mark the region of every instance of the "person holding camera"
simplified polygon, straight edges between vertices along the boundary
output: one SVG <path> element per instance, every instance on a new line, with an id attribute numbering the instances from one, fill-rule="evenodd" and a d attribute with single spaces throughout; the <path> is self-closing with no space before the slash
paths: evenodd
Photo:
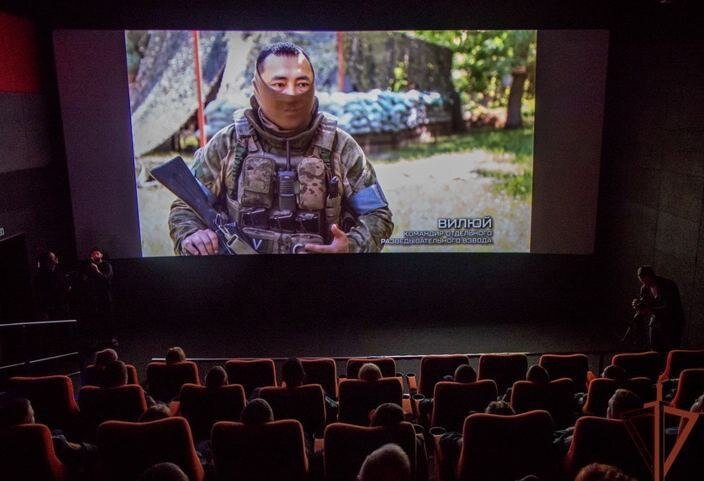
<path id="1" fill-rule="evenodd" d="M 639 324 L 648 326 L 649 348 L 658 351 L 668 351 L 681 345 L 684 322 L 684 315 L 679 290 L 674 281 L 656 275 L 654 269 L 650 266 L 640 266 L 637 271 L 637 276 L 641 283 L 640 296 L 632 301 L 632 306 L 636 312 L 633 320 Z"/>

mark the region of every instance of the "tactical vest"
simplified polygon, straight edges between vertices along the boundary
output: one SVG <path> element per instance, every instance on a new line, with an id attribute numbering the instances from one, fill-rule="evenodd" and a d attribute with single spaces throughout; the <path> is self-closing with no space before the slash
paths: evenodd
<path id="1" fill-rule="evenodd" d="M 339 160 L 333 154 L 337 123 L 334 118 L 325 114 L 314 137 L 305 153 L 293 155 L 287 145 L 286 154 L 282 155 L 264 148 L 248 119 L 241 112 L 235 115 L 235 131 L 237 138 L 234 152 L 226 165 L 225 182 L 227 197 L 228 214 L 252 240 L 253 247 L 260 253 L 300 253 L 305 243 L 322 244 L 330 242 L 330 225 L 340 222 L 342 186 Z"/>

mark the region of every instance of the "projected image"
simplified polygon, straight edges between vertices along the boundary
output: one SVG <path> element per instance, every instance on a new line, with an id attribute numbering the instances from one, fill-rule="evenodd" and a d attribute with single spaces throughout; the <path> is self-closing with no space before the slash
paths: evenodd
<path id="1" fill-rule="evenodd" d="M 145 256 L 277 253 L 359 252 L 530 252 L 535 94 L 536 33 L 532 30 L 448 31 L 350 32 L 133 31 L 125 33 L 142 251 Z"/>

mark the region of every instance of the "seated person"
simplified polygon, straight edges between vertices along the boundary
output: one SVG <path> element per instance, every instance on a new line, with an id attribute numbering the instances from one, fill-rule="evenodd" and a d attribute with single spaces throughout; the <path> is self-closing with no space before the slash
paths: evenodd
<path id="1" fill-rule="evenodd" d="M 261 398 L 257 398 L 247 403 L 241 413 L 241 422 L 246 425 L 252 425 L 263 424 L 274 420 L 273 410 L 272 409 L 268 402 Z"/>
<path id="2" fill-rule="evenodd" d="M 370 363 L 366 363 L 361 366 L 358 374 L 358 378 L 365 381 L 369 382 L 373 382 L 378 380 L 382 378 L 382 373 L 380 369 L 376 364 Z"/>
<path id="3" fill-rule="evenodd" d="M 289 388 L 293 388 L 301 386 L 305 377 L 305 371 L 302 362 L 296 358 L 289 358 L 282 366 L 282 378 L 283 386 Z"/>
<path id="4" fill-rule="evenodd" d="M 124 362 L 117 360 L 106 362 L 102 377 L 102 383 L 101 387 L 106 388 L 111 388 L 126 385 L 128 380 L 128 374 L 126 366 Z"/>
<path id="5" fill-rule="evenodd" d="M 367 456 L 360 469 L 357 480 L 362 481 L 411 481 L 411 466 L 407 455 L 398 445 L 392 444 L 386 444 L 373 452 Z"/>
<path id="6" fill-rule="evenodd" d="M 526 376 L 526 380 L 537 384 L 546 385 L 549 383 L 550 379 L 549 374 L 545 368 L 539 365 L 532 365 L 528 370 Z"/>
<path id="7" fill-rule="evenodd" d="M 167 352 L 165 357 L 165 361 L 167 365 L 171 365 L 186 361 L 186 356 L 184 350 L 179 346 L 169 348 Z"/>
<path id="8" fill-rule="evenodd" d="M 602 464 L 592 463 L 582 468 L 576 476 L 575 481 L 635 481 L 634 479 L 626 475 L 619 469 L 613 466 Z"/>
<path id="9" fill-rule="evenodd" d="M 206 375 L 205 380 L 205 386 L 209 389 L 216 389 L 228 385 L 228 378 L 226 370 L 221 366 L 215 366 L 210 369 Z"/>
<path id="10" fill-rule="evenodd" d="M 611 398 L 609 399 L 607 411 L 607 419 L 623 419 L 624 414 L 629 411 L 642 408 L 643 406 L 643 401 L 636 394 L 629 390 L 625 389 L 617 389 Z"/>
<path id="11" fill-rule="evenodd" d="M 382 403 L 372 413 L 370 417 L 370 426 L 373 427 L 383 426 L 388 427 L 397 425 L 405 420 L 404 412 L 400 405 L 393 403 Z M 416 464 L 419 475 L 419 479 L 425 479 L 424 474 L 428 472 L 428 463 L 425 438 L 422 432 L 416 434 Z M 421 428 L 417 424 L 416 428 Z"/>
<path id="12" fill-rule="evenodd" d="M 156 403 L 150 407 L 139 417 L 139 422 L 146 422 L 158 420 L 167 418 L 172 416 L 171 409 L 166 404 L 162 403 Z"/>
<path id="13" fill-rule="evenodd" d="M 104 367 L 109 362 L 118 360 L 118 353 L 113 349 L 109 348 L 95 352 L 95 356 L 94 365 L 97 367 Z"/>
<path id="14" fill-rule="evenodd" d="M 628 378 L 626 371 L 621 366 L 613 365 L 613 364 L 608 366 L 603 370 L 602 374 L 602 378 L 612 379 L 612 380 L 616 381 L 618 386 L 622 386 L 627 382 Z"/>
<path id="15" fill-rule="evenodd" d="M 459 383 L 471 383 L 476 382 L 477 378 L 477 374 L 475 370 L 471 366 L 467 364 L 462 364 L 456 368 L 452 380 Z"/>
<path id="16" fill-rule="evenodd" d="M 704 412 L 704 394 L 703 394 L 697 398 L 692 405 L 690 409 L 691 412 L 695 412 L 699 413 Z"/>
<path id="17" fill-rule="evenodd" d="M 176 464 L 168 462 L 164 462 L 155 465 L 146 470 L 136 481 L 189 481 L 187 476 Z"/>
<path id="18" fill-rule="evenodd" d="M 506 415 L 514 415 L 515 413 L 511 406 L 507 402 L 503 401 L 491 401 L 487 406 L 485 410 L 485 414 Z"/>

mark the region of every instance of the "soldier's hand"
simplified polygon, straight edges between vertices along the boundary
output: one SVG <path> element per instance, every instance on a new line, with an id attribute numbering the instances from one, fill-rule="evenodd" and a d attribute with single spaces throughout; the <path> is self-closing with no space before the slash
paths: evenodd
<path id="1" fill-rule="evenodd" d="M 306 244 L 304 249 L 308 252 L 313 253 L 345 253 L 349 252 L 349 241 L 347 235 L 335 223 L 331 227 L 331 232 L 333 236 L 333 240 L 329 245 L 311 244 Z"/>
<path id="2" fill-rule="evenodd" d="M 211 229 L 202 229 L 191 234 L 184 239 L 181 246 L 191 255 L 215 255 L 219 253 L 218 239 L 217 235 Z"/>

